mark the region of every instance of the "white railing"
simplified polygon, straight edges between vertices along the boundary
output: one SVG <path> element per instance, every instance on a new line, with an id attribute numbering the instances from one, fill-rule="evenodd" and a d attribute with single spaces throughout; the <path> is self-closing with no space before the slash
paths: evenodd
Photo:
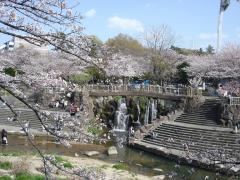
<path id="1" fill-rule="evenodd" d="M 240 97 L 229 97 L 230 102 L 230 106 L 235 105 L 240 105 Z"/>
<path id="2" fill-rule="evenodd" d="M 101 85 L 92 84 L 83 86 L 74 89 L 77 91 L 81 91 L 98 92 L 140 92 L 153 93 L 167 95 L 185 95 L 190 96 L 197 95 L 201 95 L 201 91 L 200 90 L 187 87 L 179 88 L 173 86 L 169 86 L 149 85 Z M 56 88 L 50 87 L 46 87 L 44 91 L 52 94 L 55 93 L 65 93 L 66 91 L 65 89 L 60 87 Z"/>
<path id="3" fill-rule="evenodd" d="M 169 86 L 165 87 L 157 85 L 89 85 L 82 87 L 86 90 L 94 92 L 144 92 L 161 94 L 170 95 L 187 95 L 188 93 L 187 88 L 181 88 L 171 87 Z"/>

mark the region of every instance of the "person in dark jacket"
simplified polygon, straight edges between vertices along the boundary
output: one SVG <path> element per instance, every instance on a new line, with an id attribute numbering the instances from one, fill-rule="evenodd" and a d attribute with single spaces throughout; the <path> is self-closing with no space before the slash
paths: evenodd
<path id="1" fill-rule="evenodd" d="M 2 140 L 2 144 L 7 144 L 8 143 L 7 140 L 7 132 L 4 128 L 1 133 Z"/>

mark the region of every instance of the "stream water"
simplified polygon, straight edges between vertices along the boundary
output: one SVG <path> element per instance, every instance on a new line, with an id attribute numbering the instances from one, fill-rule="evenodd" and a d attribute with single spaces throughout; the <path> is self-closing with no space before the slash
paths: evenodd
<path id="1" fill-rule="evenodd" d="M 165 159 L 155 155 L 125 146 L 118 148 L 118 155 L 112 156 L 108 156 L 106 153 L 108 147 L 113 144 L 106 145 L 82 144 L 73 144 L 71 148 L 67 148 L 60 144 L 55 143 L 52 138 L 48 137 L 35 137 L 34 141 L 41 150 L 47 153 L 52 153 L 60 155 L 75 156 L 75 153 L 79 154 L 79 156 L 84 156 L 84 151 L 98 151 L 101 153 L 97 156 L 92 157 L 90 158 L 98 159 L 109 162 L 113 163 L 117 163 L 122 162 L 127 164 L 129 171 L 146 175 L 150 176 L 161 175 L 166 175 L 167 179 L 174 179 L 179 180 L 183 179 L 198 180 L 204 180 L 207 175 L 208 179 L 214 180 L 215 179 L 235 179 L 231 177 L 222 176 L 218 176 L 213 172 L 207 171 L 202 169 L 190 167 L 191 166 L 180 165 L 175 162 Z M 1 146 L 1 153 L 22 152 L 35 152 L 34 148 L 30 145 L 26 137 L 24 136 L 9 135 L 8 139 L 9 145 L 5 146 Z"/>

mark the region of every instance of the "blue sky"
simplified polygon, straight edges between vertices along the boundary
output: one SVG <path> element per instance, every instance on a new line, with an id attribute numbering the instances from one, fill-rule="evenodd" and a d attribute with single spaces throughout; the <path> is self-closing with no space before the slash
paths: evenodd
<path id="1" fill-rule="evenodd" d="M 120 33 L 128 34 L 140 40 L 141 34 L 147 26 L 167 24 L 178 37 L 176 45 L 180 47 L 193 48 L 204 48 L 209 44 L 215 46 L 216 42 L 217 20 L 219 12 L 219 8 L 220 0 L 79 0 L 80 4 L 75 10 L 80 11 L 85 18 L 82 21 L 83 26 L 86 28 L 85 33 L 98 36 L 101 40 L 105 41 L 109 38 L 113 37 Z M 224 14 L 223 39 L 223 43 L 232 42 L 240 42 L 240 3 L 237 3 L 236 0 L 231 0 L 231 4 Z M 2 42 L 4 38 L 0 36 Z"/>
<path id="2" fill-rule="evenodd" d="M 220 0 L 117 0 L 81 0 L 78 9 L 85 15 L 85 19 L 83 20 L 83 24 L 86 28 L 86 32 L 89 34 L 94 34 L 104 41 L 120 33 L 125 33 L 137 38 L 140 38 L 140 34 L 147 26 L 165 24 L 169 26 L 175 34 L 179 37 L 176 44 L 177 46 L 191 48 L 198 48 L 202 47 L 204 48 L 209 44 L 215 46 L 216 42 L 217 21 L 219 12 Z M 234 42 L 240 42 L 240 4 L 235 0 L 231 0 L 231 4 L 224 14 L 223 39 L 223 43 Z"/>

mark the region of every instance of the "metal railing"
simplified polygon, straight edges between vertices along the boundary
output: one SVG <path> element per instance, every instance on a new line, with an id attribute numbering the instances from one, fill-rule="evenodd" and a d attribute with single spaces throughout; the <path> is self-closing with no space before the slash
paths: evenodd
<path id="1" fill-rule="evenodd" d="M 178 88 L 173 86 L 169 86 L 149 85 L 103 85 L 92 84 L 88 85 L 82 86 L 78 88 L 75 88 L 75 91 L 80 91 L 99 92 L 125 92 L 139 92 L 152 93 L 166 95 L 180 95 L 189 96 L 191 97 L 195 95 L 200 95 L 202 94 L 201 90 L 188 87 Z M 54 87 L 46 87 L 44 92 L 47 92 L 51 94 L 56 93 L 65 93 L 66 91 L 65 89 L 61 87 L 57 87 L 53 88 Z"/>
<path id="2" fill-rule="evenodd" d="M 168 86 L 150 85 L 95 85 L 91 84 L 93 85 L 89 85 L 82 87 L 82 89 L 94 92 L 143 92 L 160 94 L 167 95 L 183 95 L 190 96 L 197 95 L 201 95 L 201 90 L 191 88 L 187 87 L 179 88 L 172 86 Z"/>
<path id="3" fill-rule="evenodd" d="M 230 106 L 235 105 L 240 105 L 240 97 L 229 97 L 230 102 Z"/>

